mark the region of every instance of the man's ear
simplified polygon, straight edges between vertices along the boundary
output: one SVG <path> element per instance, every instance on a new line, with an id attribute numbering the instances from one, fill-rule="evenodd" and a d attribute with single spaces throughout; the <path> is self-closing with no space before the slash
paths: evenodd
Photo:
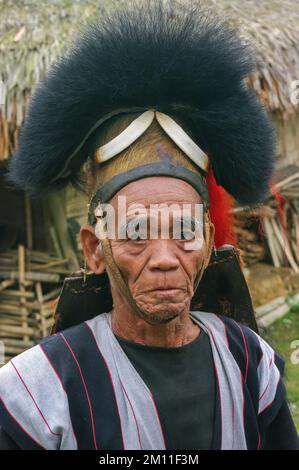
<path id="1" fill-rule="evenodd" d="M 95 231 L 93 226 L 89 224 L 86 224 L 81 227 L 80 232 L 80 238 L 85 258 L 90 269 L 90 270 L 96 274 L 102 274 L 105 270 L 105 263 L 101 248 L 100 242 L 99 241 L 95 234 Z"/>

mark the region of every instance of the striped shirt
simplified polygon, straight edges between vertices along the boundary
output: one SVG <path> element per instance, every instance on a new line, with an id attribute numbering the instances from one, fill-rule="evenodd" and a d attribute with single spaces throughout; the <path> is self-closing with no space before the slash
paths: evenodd
<path id="1" fill-rule="evenodd" d="M 166 446 L 160 417 L 153 395 L 121 347 L 111 329 L 111 313 L 105 313 L 81 324 L 44 339 L 36 346 L 16 357 L 0 369 L 0 425 L 22 449 L 95 449 L 116 450 L 123 449 L 164 450 Z M 261 436 L 277 414 L 285 398 L 283 378 L 284 361 L 263 339 L 249 328 L 226 317 L 204 312 L 190 312 L 191 316 L 209 336 L 216 378 L 215 423 L 213 449 L 259 449 L 261 445 Z"/>

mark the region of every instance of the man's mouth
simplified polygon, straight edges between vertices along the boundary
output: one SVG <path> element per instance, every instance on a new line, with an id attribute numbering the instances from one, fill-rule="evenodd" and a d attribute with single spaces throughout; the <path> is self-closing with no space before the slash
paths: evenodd
<path id="1" fill-rule="evenodd" d="M 183 291 L 184 290 L 180 288 L 168 287 L 157 287 L 147 291 L 147 293 L 154 292 L 158 293 L 160 295 L 166 295 L 164 296 L 171 295 L 177 295 L 178 293 Z"/>

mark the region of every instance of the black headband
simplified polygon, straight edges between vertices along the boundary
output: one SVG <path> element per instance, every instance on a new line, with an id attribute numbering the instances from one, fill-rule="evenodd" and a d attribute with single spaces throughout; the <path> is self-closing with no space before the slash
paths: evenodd
<path id="1" fill-rule="evenodd" d="M 135 168 L 126 172 L 118 174 L 102 185 L 97 191 L 90 202 L 88 216 L 88 222 L 92 225 L 96 225 L 96 219 L 94 212 L 99 202 L 104 203 L 108 203 L 115 194 L 126 185 L 130 183 L 147 177 L 160 176 L 166 176 L 180 179 L 188 183 L 197 191 L 204 201 L 206 208 L 209 204 L 208 192 L 204 177 L 187 169 L 184 167 L 174 165 L 168 162 L 153 162 L 155 163 L 146 164 Z"/>

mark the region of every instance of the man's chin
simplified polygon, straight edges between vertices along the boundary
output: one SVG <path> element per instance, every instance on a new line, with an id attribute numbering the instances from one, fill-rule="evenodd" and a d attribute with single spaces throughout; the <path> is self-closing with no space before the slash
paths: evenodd
<path id="1" fill-rule="evenodd" d="M 137 301 L 137 305 L 140 313 L 140 317 L 148 323 L 152 325 L 167 323 L 177 317 L 185 311 L 186 305 L 185 303 L 179 304 L 175 303 L 175 304 L 171 303 L 167 304 L 168 303 L 157 305 L 144 305 L 144 303 L 140 304 Z"/>

